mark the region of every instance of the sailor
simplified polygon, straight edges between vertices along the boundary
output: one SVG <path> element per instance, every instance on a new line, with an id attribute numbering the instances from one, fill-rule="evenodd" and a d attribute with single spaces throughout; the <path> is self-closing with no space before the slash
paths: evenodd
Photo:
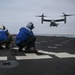
<path id="1" fill-rule="evenodd" d="M 12 38 L 11 34 L 9 32 L 4 25 L 0 25 L 0 49 L 4 49 L 4 47 L 1 45 L 5 45 L 6 50 L 7 49 L 11 48 L 10 47 L 10 45 Z"/>
<path id="2" fill-rule="evenodd" d="M 25 52 L 37 52 L 36 48 L 35 50 L 35 45 L 36 37 L 35 37 L 33 32 L 32 29 L 34 28 L 34 24 L 31 22 L 30 22 L 25 26 L 27 27 L 21 27 L 17 36 L 16 35 L 16 39 L 15 42 L 18 47 L 19 47 L 19 51 L 22 51 L 25 46 Z"/>

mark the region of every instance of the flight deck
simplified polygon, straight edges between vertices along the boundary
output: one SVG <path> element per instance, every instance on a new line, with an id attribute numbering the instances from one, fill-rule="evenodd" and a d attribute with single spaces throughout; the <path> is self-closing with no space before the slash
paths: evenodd
<path id="1" fill-rule="evenodd" d="M 13 43 L 11 45 L 12 48 L 10 49 L 6 49 L 0 50 L 0 75 L 75 75 L 75 38 L 62 37 L 50 36 L 36 36 L 37 38 L 36 43 L 35 41 L 37 51 L 39 52 L 37 53 L 27 53 L 23 52 L 26 50 L 24 48 L 22 52 L 20 52 L 18 51 L 18 47 Z M 13 36 L 13 39 L 15 39 L 15 36 Z"/>

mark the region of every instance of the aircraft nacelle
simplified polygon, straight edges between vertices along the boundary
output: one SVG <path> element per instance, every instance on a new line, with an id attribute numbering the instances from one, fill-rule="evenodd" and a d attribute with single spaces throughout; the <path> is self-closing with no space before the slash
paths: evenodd
<path id="1" fill-rule="evenodd" d="M 43 16 L 41 19 L 41 23 L 43 24 Z"/>
<path id="2" fill-rule="evenodd" d="M 64 23 L 66 23 L 66 16 L 64 16 Z"/>

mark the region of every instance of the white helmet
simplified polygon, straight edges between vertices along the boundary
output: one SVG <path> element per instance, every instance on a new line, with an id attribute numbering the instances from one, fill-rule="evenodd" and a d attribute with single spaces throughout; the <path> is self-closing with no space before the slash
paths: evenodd
<path id="1" fill-rule="evenodd" d="M 4 25 L 0 25 L 0 29 L 5 30 L 6 29 Z"/>
<path id="2" fill-rule="evenodd" d="M 34 28 L 34 24 L 31 22 L 30 22 L 25 26 L 29 28 L 29 29 L 33 29 Z"/>

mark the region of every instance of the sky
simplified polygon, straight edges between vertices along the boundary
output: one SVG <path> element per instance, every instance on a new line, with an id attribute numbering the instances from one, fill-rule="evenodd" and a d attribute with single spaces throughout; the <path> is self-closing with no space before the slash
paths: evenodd
<path id="1" fill-rule="evenodd" d="M 34 27 L 33 31 L 35 35 L 40 34 L 45 34 L 43 35 L 48 34 L 71 34 L 75 35 L 75 16 L 73 16 L 67 17 L 67 22 L 65 25 L 64 22 L 60 22 L 58 27 L 50 27 L 50 22 L 43 22 L 45 23 L 41 24 L 41 18 L 35 16 L 40 15 L 43 13 L 46 15 L 44 16 L 48 16 L 44 18 L 49 19 L 61 19 L 64 17 L 61 17 L 63 12 L 65 12 L 67 14 L 75 14 L 75 0 L 0 0 L 0 25 L 2 24 L 6 26 L 6 27 L 12 35 L 13 34 L 18 34 L 19 30 L 21 27 L 25 27 L 26 26 L 28 22 L 32 22 L 34 24 L 35 28 Z"/>

